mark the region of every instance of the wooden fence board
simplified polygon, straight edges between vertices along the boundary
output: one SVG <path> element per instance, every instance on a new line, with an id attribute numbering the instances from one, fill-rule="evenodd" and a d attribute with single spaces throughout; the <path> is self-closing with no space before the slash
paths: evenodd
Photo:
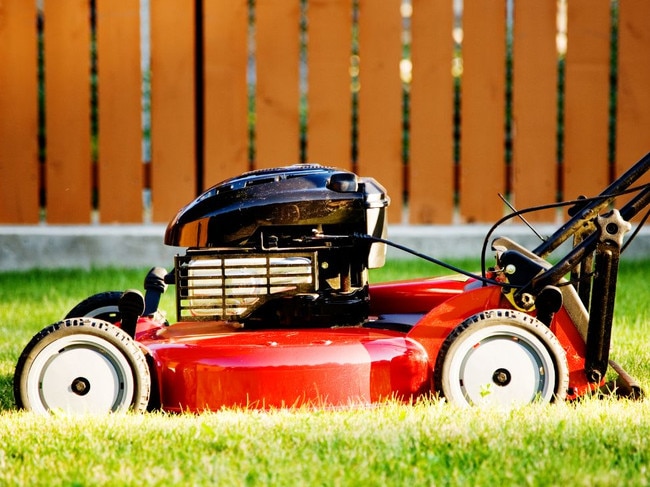
<path id="1" fill-rule="evenodd" d="M 515 4 L 514 16 L 513 65 L 513 191 L 515 207 L 521 208 L 550 203 L 556 201 L 558 184 L 557 149 L 556 139 L 557 133 L 558 67 L 558 53 L 556 44 L 557 20 L 556 6 L 554 2 L 520 1 Z M 532 221 L 554 221 L 554 211 L 531 213 L 525 217 Z"/>
<path id="2" fill-rule="evenodd" d="M 2 93 L 0 97 L 0 176 L 0 223 L 35 223 L 39 221 L 39 171 L 37 137 L 38 123 L 37 90 L 37 32 L 35 24 L 36 14 L 35 3 L 22 0 L 5 0 L 0 11 L 0 85 Z"/>
<path id="3" fill-rule="evenodd" d="M 609 94 L 609 82 L 610 0 L 570 0 L 568 4 L 568 46 L 566 58 L 564 154 L 563 166 L 564 170 L 564 199 L 572 199 L 582 194 L 592 196 L 599 193 L 609 182 L 608 152 Z"/>
<path id="4" fill-rule="evenodd" d="M 313 0 L 309 2 L 308 43 L 308 84 L 308 114 L 307 161 L 349 169 L 352 167 L 351 153 L 352 131 L 352 97 L 351 93 L 350 58 L 352 51 L 352 0 Z"/>
<path id="5" fill-rule="evenodd" d="M 403 166 L 401 150 L 402 122 L 402 89 L 399 68 L 401 56 L 401 18 L 399 14 L 401 0 L 388 0 L 380 2 L 373 0 L 359 0 L 359 40 L 360 74 L 358 137 L 358 172 L 363 175 L 375 177 L 386 188 L 391 199 L 389 221 L 396 222 L 401 221 L 404 185 Z"/>
<path id="6" fill-rule="evenodd" d="M 451 2 L 431 2 L 427 0 L 414 0 L 411 28 L 412 37 L 411 57 L 413 68 L 410 96 L 410 118 L 409 201 L 409 222 L 414 223 L 451 223 L 453 214 L 454 202 L 453 118 L 454 114 L 453 99 L 454 80 L 451 72 L 453 48 L 452 32 L 453 26 L 453 10 Z"/>
<path id="7" fill-rule="evenodd" d="M 643 0 L 627 0 L 620 3 L 618 58 L 618 86 L 616 128 L 616 173 L 620 174 L 650 150 L 650 32 L 646 26 L 650 17 L 650 2 Z M 645 181 L 650 181 L 649 174 Z"/>
<path id="8" fill-rule="evenodd" d="M 210 0 L 204 2 L 204 117 L 205 123 L 204 136 L 204 186 L 209 187 L 225 179 L 236 175 L 249 169 L 248 152 L 249 147 L 248 134 L 248 98 L 247 75 L 248 51 L 248 0 Z"/>
<path id="9" fill-rule="evenodd" d="M 299 122 L 299 65 L 300 45 L 299 41 L 300 23 L 300 1 L 289 2 L 281 0 L 258 0 L 256 4 L 256 55 L 257 63 L 256 110 L 256 133 L 255 137 L 256 155 L 255 163 L 257 167 L 268 167 L 292 164 L 300 162 Z"/>
<path id="10" fill-rule="evenodd" d="M 46 134 L 47 147 L 46 160 L 47 222 L 52 223 L 89 223 L 91 216 L 91 172 L 90 93 L 90 20 L 89 2 L 82 0 L 64 0 L 57 2 L 45 2 L 44 11 L 45 86 Z"/>
<path id="11" fill-rule="evenodd" d="M 497 193 L 505 191 L 505 79 L 506 19 L 505 2 L 479 0 L 464 3 L 463 18 L 463 42 L 462 46 L 463 64 L 461 113 L 460 214 L 464 222 L 482 222 L 493 221 L 503 215 L 502 207 L 498 203 Z"/>
<path id="12" fill-rule="evenodd" d="M 99 202 L 100 220 L 105 223 L 114 222 L 142 223 L 142 193 L 143 189 L 141 92 L 140 29 L 139 0 L 97 0 L 98 115 L 99 119 Z"/>
<path id="13" fill-rule="evenodd" d="M 195 18 L 194 3 L 181 0 L 156 0 L 150 4 L 151 28 L 151 137 L 152 159 L 151 163 L 152 193 L 152 219 L 159 222 L 168 222 L 181 207 L 188 203 L 196 195 L 195 98 Z"/>

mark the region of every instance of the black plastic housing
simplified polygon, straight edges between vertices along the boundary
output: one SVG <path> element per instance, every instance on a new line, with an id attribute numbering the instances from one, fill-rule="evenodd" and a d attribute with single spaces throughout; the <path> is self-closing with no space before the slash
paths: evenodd
<path id="1" fill-rule="evenodd" d="M 344 236 L 360 233 L 381 236 L 385 235 L 385 214 L 389 201 L 384 188 L 372 178 L 362 178 L 349 171 L 313 164 L 298 164 L 289 166 L 249 172 L 222 182 L 210 188 L 178 212 L 167 228 L 164 241 L 166 245 L 194 248 L 246 248 L 260 250 L 267 248 L 290 248 L 308 245 L 308 238 L 317 234 Z M 368 257 L 368 267 L 381 267 L 384 262 L 385 250 L 381 244 L 373 244 Z"/>

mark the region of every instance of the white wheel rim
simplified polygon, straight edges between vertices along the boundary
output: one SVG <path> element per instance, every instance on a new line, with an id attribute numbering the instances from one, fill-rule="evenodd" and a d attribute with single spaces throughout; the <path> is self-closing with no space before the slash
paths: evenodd
<path id="1" fill-rule="evenodd" d="M 483 328 L 469 334 L 460 341 L 449 362 L 447 372 L 449 390 L 446 394 L 452 402 L 457 404 L 507 406 L 516 406 L 530 403 L 536 400 L 547 402 L 552 399 L 555 387 L 556 377 L 554 362 L 544 343 L 532 333 L 519 327 L 503 324 Z"/>
<path id="2" fill-rule="evenodd" d="M 32 363 L 27 380 L 27 395 L 33 410 L 42 413 L 53 410 L 59 410 L 71 413 L 103 413 L 128 409 L 135 387 L 131 366 L 119 349 L 102 338 L 87 334 L 77 334 L 60 338 L 47 345 L 38 355 Z"/>
<path id="3" fill-rule="evenodd" d="M 119 310 L 117 306 L 113 305 L 108 305 L 94 309 L 85 315 L 85 317 L 89 317 L 94 318 L 104 315 L 114 316 L 118 314 Z"/>

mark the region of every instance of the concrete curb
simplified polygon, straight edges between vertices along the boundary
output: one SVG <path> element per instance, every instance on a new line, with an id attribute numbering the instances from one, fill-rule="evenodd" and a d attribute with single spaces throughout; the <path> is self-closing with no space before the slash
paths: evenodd
<path id="1" fill-rule="evenodd" d="M 164 246 L 163 241 L 165 225 L 101 225 L 67 226 L 46 225 L 30 226 L 0 226 L 0 271 L 62 268 L 139 267 L 143 268 L 157 266 L 172 268 L 174 254 L 185 252 L 183 248 Z M 391 241 L 441 260 L 452 259 L 479 258 L 485 235 L 491 228 L 487 225 L 390 225 L 388 237 Z M 512 224 L 503 226 L 490 237 L 506 236 L 531 249 L 539 244 L 537 237 L 524 225 Z M 627 259 L 637 259 L 650 258 L 650 228 L 644 228 L 623 256 Z M 412 258 L 409 254 L 389 246 L 388 259 Z M 543 235 L 551 235 L 558 227 L 545 224 L 537 229 Z M 557 253 L 567 252 L 569 244 L 565 244 Z"/>

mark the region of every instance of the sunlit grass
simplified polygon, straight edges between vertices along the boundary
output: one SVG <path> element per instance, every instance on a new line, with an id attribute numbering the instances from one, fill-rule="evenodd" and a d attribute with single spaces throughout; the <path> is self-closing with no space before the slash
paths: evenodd
<path id="1" fill-rule="evenodd" d="M 493 410 L 460 410 L 437 401 L 408 406 L 391 403 L 374 408 L 331 411 L 300 409 L 296 410 L 252 411 L 232 410 L 196 415 L 155 414 L 77 418 L 63 416 L 41 417 L 25 413 L 0 413 L 0 483 L 32 485 L 275 485 L 565 485 L 643 485 L 648 481 L 650 404 L 590 399 L 578 404 L 534 405 L 505 412 Z"/>

